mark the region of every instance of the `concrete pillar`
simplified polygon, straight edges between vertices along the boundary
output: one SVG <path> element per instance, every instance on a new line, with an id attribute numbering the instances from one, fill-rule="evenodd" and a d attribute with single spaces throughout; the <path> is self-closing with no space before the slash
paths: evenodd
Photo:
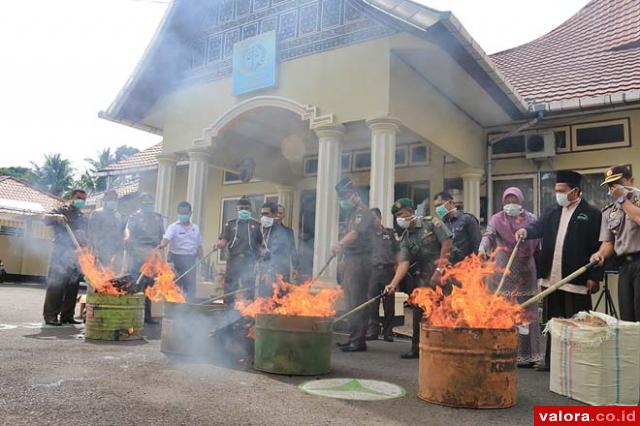
<path id="1" fill-rule="evenodd" d="M 293 188 L 287 186 L 283 186 L 277 185 L 276 187 L 278 196 L 279 204 L 283 205 L 285 209 L 285 215 L 283 219 L 283 224 L 289 227 L 293 226 L 292 225 L 293 209 Z"/>
<path id="2" fill-rule="evenodd" d="M 173 190 L 174 192 L 177 158 L 174 154 L 165 153 L 157 154 L 158 166 L 155 197 L 156 212 L 160 213 L 168 222 L 176 207 L 171 205 Z"/>
<path id="3" fill-rule="evenodd" d="M 205 149 L 193 149 L 188 152 L 189 158 L 189 165 L 187 185 L 187 200 L 192 206 L 192 221 L 201 227 L 203 226 L 204 204 L 204 198 L 206 193 L 208 178 L 208 173 L 210 157 L 210 152 Z"/>
<path id="4" fill-rule="evenodd" d="M 467 169 L 462 172 L 463 184 L 463 202 L 465 211 L 474 215 L 480 220 L 480 185 L 482 177 L 484 173 L 484 169 Z"/>
<path id="5" fill-rule="evenodd" d="M 313 274 L 315 276 L 325 264 L 331 255 L 331 247 L 338 242 L 338 208 L 338 198 L 334 187 L 339 182 L 341 171 L 341 146 L 344 133 L 344 126 L 339 125 L 323 126 L 315 129 L 319 144 L 318 155 L 318 166 L 316 190 L 316 205 Z M 335 280 L 337 270 L 335 261 L 323 275 Z"/>
<path id="6" fill-rule="evenodd" d="M 399 120 L 388 117 L 382 117 L 367 120 L 367 124 L 371 130 L 371 163 L 370 182 L 369 203 L 370 207 L 378 207 L 382 212 L 382 222 L 385 227 L 393 227 L 393 217 L 390 211 L 390 207 L 393 203 L 394 199 L 396 135 L 401 124 Z"/>

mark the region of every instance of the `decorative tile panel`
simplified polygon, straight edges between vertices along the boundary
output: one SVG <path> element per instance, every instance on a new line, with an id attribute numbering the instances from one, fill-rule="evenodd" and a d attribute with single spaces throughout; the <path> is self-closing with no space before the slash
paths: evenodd
<path id="1" fill-rule="evenodd" d="M 278 41 L 283 41 L 295 37 L 297 32 L 297 19 L 298 15 L 297 10 L 292 10 L 281 15 L 279 24 L 278 33 Z"/>
<path id="2" fill-rule="evenodd" d="M 315 3 L 313 4 L 307 5 L 300 8 L 299 27 L 299 32 L 300 36 L 312 33 L 318 30 L 319 14 L 319 3 Z"/>
<path id="3" fill-rule="evenodd" d="M 201 66 L 204 65 L 205 57 L 206 44 L 205 40 L 196 40 L 193 45 L 192 65 L 193 69 Z"/>
<path id="4" fill-rule="evenodd" d="M 259 22 L 254 22 L 250 24 L 243 26 L 242 31 L 242 38 L 244 41 L 244 39 L 258 35 L 259 32 L 258 29 Z"/>
<path id="5" fill-rule="evenodd" d="M 322 14 L 321 25 L 322 29 L 328 28 L 339 25 L 341 23 L 342 11 L 342 0 L 322 0 Z"/>
<path id="6" fill-rule="evenodd" d="M 254 6 L 253 7 L 254 12 L 263 10 L 269 7 L 269 0 L 254 0 L 253 3 Z"/>
<path id="7" fill-rule="evenodd" d="M 225 33 L 224 52 L 224 58 L 231 56 L 233 49 L 233 45 L 238 41 L 240 41 L 241 37 L 241 33 L 240 28 L 238 28 Z"/>
<path id="8" fill-rule="evenodd" d="M 222 24 L 229 22 L 234 19 L 234 0 L 223 0 L 219 15 L 219 22 Z"/>
<path id="9" fill-rule="evenodd" d="M 223 41 L 222 34 L 217 34 L 208 38 L 208 42 L 207 57 L 207 62 L 217 61 L 222 59 Z"/>
<path id="10" fill-rule="evenodd" d="M 240 17 L 241 16 L 248 14 L 251 12 L 251 0 L 236 0 L 236 16 Z"/>
<path id="11" fill-rule="evenodd" d="M 262 23 L 261 28 L 261 32 L 263 33 L 277 29 L 278 21 L 278 17 L 277 15 L 275 16 L 270 16 L 263 20 Z"/>
<path id="12" fill-rule="evenodd" d="M 345 16 L 344 14 L 345 18 L 344 17 L 345 22 L 355 21 L 361 19 L 363 15 L 361 11 L 355 6 L 353 5 L 351 1 L 345 1 Z"/>

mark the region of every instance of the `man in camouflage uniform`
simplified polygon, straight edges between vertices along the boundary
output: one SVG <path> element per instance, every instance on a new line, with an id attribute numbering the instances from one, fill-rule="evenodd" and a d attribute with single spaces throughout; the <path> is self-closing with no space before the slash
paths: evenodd
<path id="1" fill-rule="evenodd" d="M 46 292 L 43 311 L 45 323 L 49 325 L 59 326 L 66 323 L 73 324 L 80 324 L 74 318 L 75 307 L 81 273 L 77 262 L 76 248 L 64 224 L 68 224 L 80 244 L 84 244 L 86 240 L 87 221 L 81 210 L 85 206 L 86 194 L 85 190 L 73 190 L 69 203 L 52 211 L 43 218 L 45 224 L 53 227 L 54 236 L 48 272 Z"/>
<path id="2" fill-rule="evenodd" d="M 614 202 L 603 209 L 600 236 L 601 245 L 598 251 L 592 255 L 591 260 L 597 261 L 602 265 L 605 259 L 616 254 L 620 262 L 618 286 L 618 301 L 620 313 L 620 319 L 626 321 L 640 321 L 640 189 L 634 187 L 634 182 L 631 165 L 614 166 L 605 172 L 605 179 L 601 185 L 608 185 L 610 194 Z"/>
<path id="3" fill-rule="evenodd" d="M 401 237 L 400 248 L 400 261 L 393 278 L 385 289 L 385 294 L 392 295 L 396 290 L 411 268 L 412 279 L 405 291 L 410 294 L 414 288 L 439 285 L 441 268 L 448 264 L 452 242 L 453 234 L 441 220 L 429 216 L 425 217 L 416 217 L 412 200 L 404 198 L 396 201 L 391 210 L 399 226 L 405 230 Z M 404 359 L 418 358 L 419 351 L 420 324 L 423 313 L 421 309 L 413 306 L 413 325 L 412 346 L 409 352 L 400 357 Z"/>
<path id="4" fill-rule="evenodd" d="M 139 276 L 141 267 L 154 250 L 158 249 L 164 234 L 164 225 L 162 216 L 154 211 L 154 202 L 153 198 L 150 194 L 144 193 L 139 197 L 140 205 L 140 209 L 129 218 L 126 228 L 126 241 L 128 264 L 128 274 L 136 278 Z M 151 317 L 151 301 L 145 297 L 145 322 L 151 324 L 158 323 Z M 143 289 L 153 284 L 153 277 L 143 277 L 141 282 Z"/>

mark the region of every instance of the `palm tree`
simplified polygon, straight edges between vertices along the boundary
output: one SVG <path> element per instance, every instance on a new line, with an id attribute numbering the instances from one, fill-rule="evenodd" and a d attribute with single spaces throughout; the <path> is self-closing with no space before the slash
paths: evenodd
<path id="1" fill-rule="evenodd" d="M 42 167 L 35 163 L 31 162 L 38 186 L 52 194 L 60 196 L 70 189 L 73 183 L 73 175 L 74 171 L 69 160 L 62 158 L 61 154 L 57 153 L 55 154 L 45 154 Z"/>
<path id="2" fill-rule="evenodd" d="M 83 189 L 89 193 L 96 191 L 96 180 L 90 170 L 85 170 L 78 180 L 75 182 L 74 186 L 78 188 Z"/>
<path id="3" fill-rule="evenodd" d="M 85 161 L 91 165 L 91 170 L 84 173 L 90 173 L 92 176 L 92 180 L 94 184 L 94 190 L 99 192 L 105 190 L 107 185 L 107 181 L 105 177 L 97 177 L 97 172 L 105 168 L 116 161 L 115 156 L 111 152 L 110 147 L 98 152 L 96 159 L 89 158 L 85 158 Z"/>

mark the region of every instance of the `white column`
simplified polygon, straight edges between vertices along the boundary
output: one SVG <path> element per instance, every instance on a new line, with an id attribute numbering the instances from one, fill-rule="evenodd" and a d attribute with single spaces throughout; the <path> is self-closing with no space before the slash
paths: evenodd
<path id="1" fill-rule="evenodd" d="M 395 167 L 396 134 L 399 129 L 400 121 L 396 119 L 388 117 L 382 117 L 367 120 L 367 124 L 371 130 L 371 163 L 370 182 L 369 203 L 370 207 L 378 207 L 382 212 L 382 222 L 384 226 L 393 227 L 393 216 L 391 215 L 390 208 L 394 201 Z"/>
<path id="2" fill-rule="evenodd" d="M 293 188 L 287 186 L 283 186 L 277 185 L 276 187 L 278 196 L 279 204 L 283 205 L 285 209 L 285 215 L 283 219 L 283 224 L 290 227 L 292 226 L 293 208 Z"/>
<path id="3" fill-rule="evenodd" d="M 463 184 L 463 197 L 464 209 L 465 211 L 474 215 L 480 220 L 480 185 L 482 177 L 484 173 L 484 169 L 467 169 L 462 172 Z"/>
<path id="4" fill-rule="evenodd" d="M 341 124 L 333 126 L 325 126 L 315 129 L 319 144 L 318 157 L 318 166 L 316 190 L 316 205 L 313 274 L 315 276 L 325 264 L 330 257 L 331 247 L 338 242 L 338 199 L 335 188 L 340 178 L 341 169 L 340 164 L 342 138 L 344 134 L 344 128 Z M 335 279 L 337 270 L 335 261 L 323 275 Z"/>
<path id="5" fill-rule="evenodd" d="M 192 221 L 202 227 L 202 223 L 204 212 L 204 198 L 206 193 L 208 178 L 208 172 L 210 157 L 209 151 L 205 149 L 193 149 L 188 152 L 189 158 L 189 166 L 187 186 L 187 200 L 192 206 Z"/>
<path id="6" fill-rule="evenodd" d="M 155 198 L 155 203 L 156 211 L 169 220 L 171 218 L 173 211 L 171 204 L 171 198 L 174 190 L 177 158 L 174 154 L 165 153 L 157 154 L 158 164 Z"/>

